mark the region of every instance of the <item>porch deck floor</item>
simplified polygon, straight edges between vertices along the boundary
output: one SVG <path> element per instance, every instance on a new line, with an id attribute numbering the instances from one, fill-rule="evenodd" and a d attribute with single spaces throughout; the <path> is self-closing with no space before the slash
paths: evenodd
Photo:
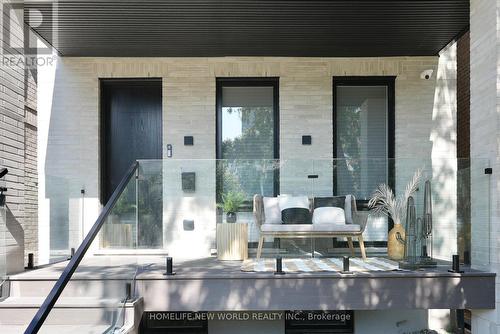
<path id="1" fill-rule="evenodd" d="M 137 294 L 143 298 L 145 311 L 190 311 L 195 310 L 216 311 L 310 309 L 349 309 L 358 310 L 381 309 L 413 309 L 450 308 L 491 309 L 495 307 L 495 274 L 463 267 L 464 273 L 449 273 L 450 263 L 440 263 L 436 268 L 411 271 L 373 271 L 355 272 L 349 275 L 331 271 L 297 272 L 288 272 L 284 275 L 275 275 L 271 272 L 242 272 L 240 261 L 219 261 L 215 256 L 192 260 L 174 258 L 175 276 L 165 276 L 165 256 L 89 256 L 84 259 L 72 278 L 68 293 L 80 293 L 92 287 L 89 292 L 121 295 L 125 282 L 131 282 L 138 268 L 136 279 Z M 14 286 L 38 287 L 41 281 L 45 281 L 45 289 L 37 295 L 46 295 L 69 262 L 65 261 L 9 277 Z"/>
<path id="2" fill-rule="evenodd" d="M 85 256 L 71 279 L 93 280 L 112 279 L 123 279 L 128 280 L 133 278 L 137 270 L 137 280 L 157 280 L 208 279 L 219 279 L 223 278 L 232 279 L 268 278 L 274 276 L 272 272 L 242 272 L 241 267 L 242 261 L 220 261 L 214 256 L 197 259 L 174 259 L 174 270 L 177 274 L 173 276 L 165 276 L 165 256 L 139 255 L 129 256 Z M 448 271 L 452 265 L 446 261 L 439 261 L 436 268 L 425 268 L 413 271 L 405 270 L 372 271 L 358 272 L 348 275 L 337 272 L 327 271 L 301 272 L 289 272 L 282 277 L 296 278 L 305 277 L 332 277 L 336 278 L 347 277 L 351 278 L 384 277 L 452 277 L 475 276 L 488 276 L 489 273 L 473 269 L 468 266 L 462 266 L 463 273 L 452 273 Z M 69 261 L 64 261 L 9 276 L 11 280 L 55 280 L 60 276 Z"/>

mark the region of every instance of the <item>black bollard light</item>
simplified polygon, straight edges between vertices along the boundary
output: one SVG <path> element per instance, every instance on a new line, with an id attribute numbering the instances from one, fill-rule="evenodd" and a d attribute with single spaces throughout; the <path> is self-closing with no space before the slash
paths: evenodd
<path id="1" fill-rule="evenodd" d="M 352 272 L 350 270 L 350 257 L 348 256 L 344 256 L 343 259 L 343 268 L 342 273 L 345 274 L 352 274 Z"/>
<path id="2" fill-rule="evenodd" d="M 27 269 L 34 269 L 34 255 L 33 253 L 29 253 L 28 256 L 28 260 Z"/>
<path id="3" fill-rule="evenodd" d="M 174 275 L 175 275 L 175 272 L 173 272 L 173 258 L 171 257 L 166 257 L 166 270 L 165 275 L 169 276 Z"/>
<path id="4" fill-rule="evenodd" d="M 274 273 L 276 275 L 283 275 L 286 273 L 283 270 L 282 263 L 282 259 L 281 257 L 277 257 L 276 260 L 276 269 Z"/>
<path id="5" fill-rule="evenodd" d="M 448 271 L 450 272 L 457 273 L 462 273 L 464 272 L 460 270 L 460 262 L 459 255 L 452 255 L 452 269 Z"/>

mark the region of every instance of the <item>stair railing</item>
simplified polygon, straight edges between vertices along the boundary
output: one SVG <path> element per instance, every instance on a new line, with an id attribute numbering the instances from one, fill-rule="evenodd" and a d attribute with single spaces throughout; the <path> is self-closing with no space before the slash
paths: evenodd
<path id="1" fill-rule="evenodd" d="M 34 334 L 38 332 L 69 281 L 95 238 L 98 234 L 106 220 L 107 217 L 127 185 L 130 179 L 134 176 L 139 164 L 136 160 L 130 167 L 111 196 L 101 213 L 70 261 L 59 278 L 28 326 L 24 333 L 27 334 Z"/>

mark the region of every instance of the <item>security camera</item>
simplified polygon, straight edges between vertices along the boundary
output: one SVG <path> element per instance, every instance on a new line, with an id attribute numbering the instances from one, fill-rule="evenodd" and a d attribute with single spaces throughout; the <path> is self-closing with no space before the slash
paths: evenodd
<path id="1" fill-rule="evenodd" d="M 421 71 L 420 78 L 423 79 L 428 80 L 432 78 L 433 70 L 431 69 L 427 69 L 429 70 L 426 70 L 422 72 Z"/>

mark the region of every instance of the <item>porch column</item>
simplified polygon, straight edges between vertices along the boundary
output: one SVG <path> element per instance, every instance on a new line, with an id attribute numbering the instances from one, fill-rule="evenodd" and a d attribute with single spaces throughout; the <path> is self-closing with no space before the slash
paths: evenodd
<path id="1" fill-rule="evenodd" d="M 486 263 L 485 268 L 493 271 L 500 275 L 500 199 L 499 195 L 500 187 L 500 69 L 500 18 L 500 0 L 470 0 L 470 19 L 470 91 L 471 97 L 470 120 L 470 134 L 471 162 L 472 170 L 480 165 L 479 159 L 489 159 L 489 164 L 493 169 L 493 174 L 489 176 L 489 187 L 479 187 L 477 182 L 471 177 L 471 185 L 472 263 L 476 265 Z M 500 333 L 500 315 L 497 310 L 483 311 L 474 310 L 472 321 L 473 333 L 486 333 L 493 334 Z M 500 307 L 500 294 L 497 293 L 496 301 L 497 309 Z M 488 206 L 483 204 L 486 195 Z M 497 275 L 497 290 L 500 280 Z"/>

